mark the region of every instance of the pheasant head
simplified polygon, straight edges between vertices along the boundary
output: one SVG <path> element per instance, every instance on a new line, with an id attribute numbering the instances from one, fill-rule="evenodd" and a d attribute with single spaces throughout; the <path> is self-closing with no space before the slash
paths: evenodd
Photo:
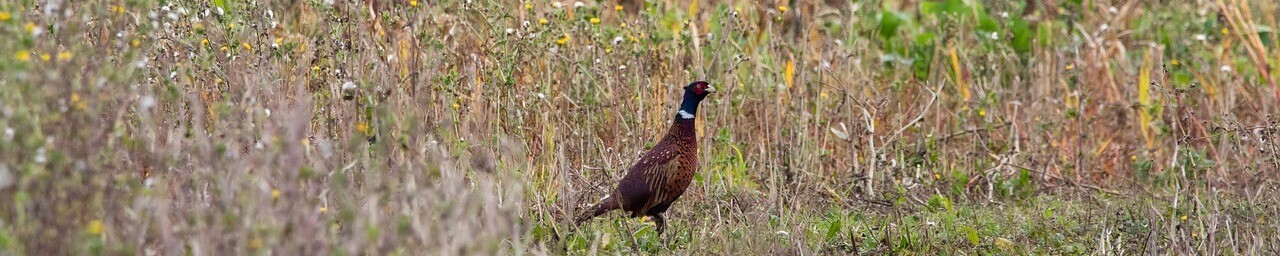
<path id="1" fill-rule="evenodd" d="M 683 99 L 676 117 L 677 120 L 691 120 L 695 118 L 699 103 L 709 95 L 715 92 L 714 87 L 710 86 L 708 82 L 704 81 L 696 81 L 684 87 L 684 94 Z"/>

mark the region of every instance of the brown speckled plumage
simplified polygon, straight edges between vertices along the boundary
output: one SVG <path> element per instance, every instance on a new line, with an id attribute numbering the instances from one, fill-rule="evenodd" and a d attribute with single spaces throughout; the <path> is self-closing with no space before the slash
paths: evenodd
<path id="1" fill-rule="evenodd" d="M 612 193 L 578 217 L 576 221 L 580 223 L 613 210 L 620 209 L 630 213 L 631 217 L 651 216 L 656 225 L 657 233 L 662 233 L 665 228 L 665 219 L 661 216 L 687 189 L 698 169 L 697 142 L 695 126 L 695 116 L 698 103 L 715 90 L 708 83 L 699 81 L 686 86 L 683 101 L 674 122 L 664 137 L 649 151 L 643 155 L 619 182 L 618 186 Z"/>

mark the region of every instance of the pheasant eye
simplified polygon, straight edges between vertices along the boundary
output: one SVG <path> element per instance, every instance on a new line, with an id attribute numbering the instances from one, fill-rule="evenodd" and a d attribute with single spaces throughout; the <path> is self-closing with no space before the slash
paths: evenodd
<path id="1" fill-rule="evenodd" d="M 697 82 L 699 83 L 695 83 L 692 87 L 694 93 L 699 95 L 707 93 L 707 90 L 709 85 L 707 83 L 703 82 Z"/>

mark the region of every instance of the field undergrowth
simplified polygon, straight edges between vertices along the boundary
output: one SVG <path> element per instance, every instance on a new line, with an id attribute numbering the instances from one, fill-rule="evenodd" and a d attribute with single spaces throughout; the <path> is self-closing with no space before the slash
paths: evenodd
<path id="1" fill-rule="evenodd" d="M 1273 1 L 1113 1 L 1067 0 L 822 1 L 734 0 L 691 1 L 341 0 L 214 1 L 112 0 L 56 1 L 0 0 L 0 253 L 8 255 L 164 255 L 671 254 L 822 255 L 1009 254 L 1015 255 L 1154 254 L 1268 255 L 1280 252 L 1278 192 L 1280 105 L 1277 3 Z M 606 193 L 642 153 L 666 132 L 685 83 L 706 79 L 720 91 L 703 102 L 698 120 L 700 170 L 688 192 L 670 210 L 668 233 L 658 237 L 650 222 L 613 213 L 576 227 L 570 217 Z"/>

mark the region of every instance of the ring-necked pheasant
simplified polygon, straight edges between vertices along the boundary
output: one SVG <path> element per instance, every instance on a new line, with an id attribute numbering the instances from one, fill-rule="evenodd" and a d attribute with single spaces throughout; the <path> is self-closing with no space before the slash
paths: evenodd
<path id="1" fill-rule="evenodd" d="M 684 87 L 683 99 L 674 121 L 667 133 L 651 150 L 647 152 L 634 164 L 620 181 L 615 190 L 576 219 L 576 223 L 580 224 L 585 221 L 613 210 L 620 209 L 631 213 L 631 218 L 650 216 L 656 225 L 656 231 L 660 234 L 665 230 L 665 220 L 662 215 L 685 191 L 691 182 L 694 174 L 698 169 L 697 142 L 695 126 L 695 119 L 699 103 L 716 90 L 704 81 L 696 81 Z"/>

